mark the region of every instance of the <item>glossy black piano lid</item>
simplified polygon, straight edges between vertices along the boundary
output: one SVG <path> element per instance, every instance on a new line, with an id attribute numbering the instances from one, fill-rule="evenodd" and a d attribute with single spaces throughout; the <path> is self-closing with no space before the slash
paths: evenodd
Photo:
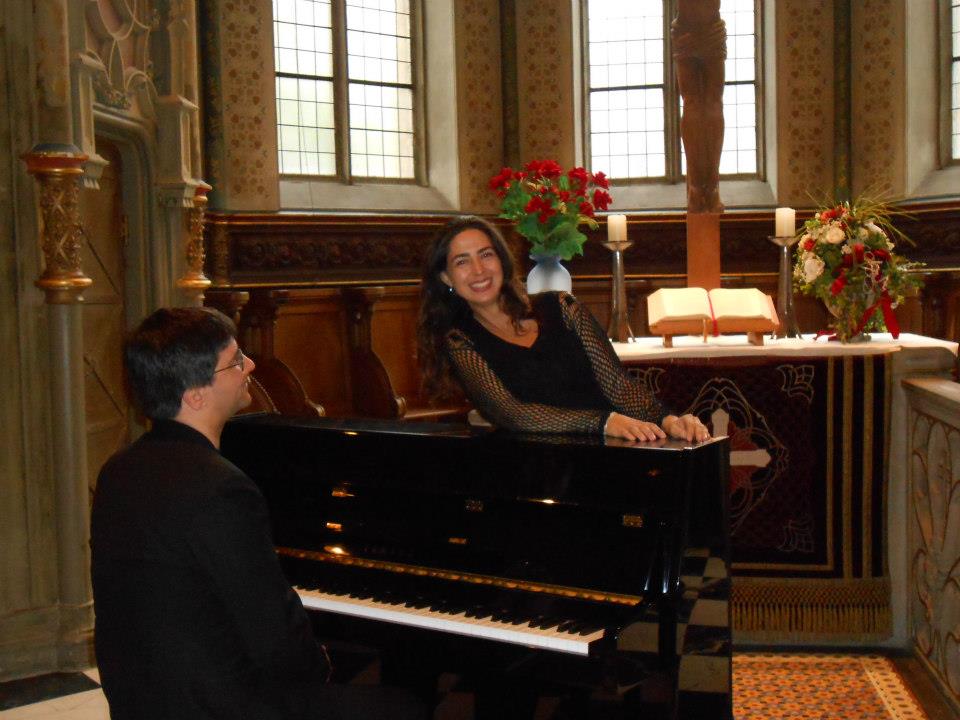
<path id="1" fill-rule="evenodd" d="M 688 480 L 701 460 L 713 461 L 716 454 L 710 443 L 693 449 L 678 440 L 638 445 L 583 436 L 515 435 L 458 425 L 369 420 L 303 419 L 267 415 L 239 417 L 228 424 L 222 439 L 222 451 L 260 485 L 270 507 L 276 545 L 316 550 L 335 545 L 356 555 L 394 562 L 636 595 L 648 593 L 664 529 L 676 526 L 685 514 Z"/>

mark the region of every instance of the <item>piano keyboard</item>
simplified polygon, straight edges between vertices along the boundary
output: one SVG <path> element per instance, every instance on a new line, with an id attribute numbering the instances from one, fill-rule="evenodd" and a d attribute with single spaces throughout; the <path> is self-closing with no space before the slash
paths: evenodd
<path id="1" fill-rule="evenodd" d="M 561 629 L 565 622 L 541 627 L 531 626 L 530 622 L 496 620 L 491 617 L 473 617 L 464 612 L 441 612 L 428 607 L 420 608 L 410 607 L 402 602 L 395 603 L 294 586 L 305 608 L 456 634 L 585 656 L 589 655 L 591 645 L 604 637 L 604 630 L 595 628 Z"/>

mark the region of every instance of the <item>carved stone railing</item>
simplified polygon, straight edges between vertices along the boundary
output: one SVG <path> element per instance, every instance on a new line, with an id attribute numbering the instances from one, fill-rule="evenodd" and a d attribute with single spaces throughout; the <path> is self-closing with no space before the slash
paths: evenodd
<path id="1" fill-rule="evenodd" d="M 960 713 L 960 638 L 957 631 L 960 618 L 960 383 L 938 379 L 915 379 L 903 381 L 909 403 L 909 520 L 908 537 L 911 563 L 910 576 L 910 634 L 914 651 L 956 711 Z"/>

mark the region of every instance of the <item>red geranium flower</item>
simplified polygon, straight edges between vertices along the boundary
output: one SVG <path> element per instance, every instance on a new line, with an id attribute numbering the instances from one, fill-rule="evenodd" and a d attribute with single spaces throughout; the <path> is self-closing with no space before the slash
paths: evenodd
<path id="1" fill-rule="evenodd" d="M 530 160 L 519 170 L 505 168 L 490 180 L 490 187 L 501 198 L 500 217 L 515 222 L 517 231 L 529 240 L 534 254 L 555 254 L 565 260 L 582 253 L 582 246 L 587 238 L 579 229 L 579 225 L 586 224 L 596 231 L 595 211 L 599 209 L 606 210 L 612 201 L 605 189 L 608 185 L 606 178 L 602 173 L 592 174 L 582 167 L 574 167 L 564 172 L 556 161 L 548 160 Z"/>
<path id="2" fill-rule="evenodd" d="M 594 190 L 592 201 L 593 204 L 596 209 L 603 211 L 607 210 L 612 200 L 611 196 L 604 190 L 598 188 Z"/>
<path id="3" fill-rule="evenodd" d="M 589 181 L 589 176 L 586 170 L 581 167 L 574 167 L 567 174 L 573 186 L 578 193 L 582 193 Z"/>

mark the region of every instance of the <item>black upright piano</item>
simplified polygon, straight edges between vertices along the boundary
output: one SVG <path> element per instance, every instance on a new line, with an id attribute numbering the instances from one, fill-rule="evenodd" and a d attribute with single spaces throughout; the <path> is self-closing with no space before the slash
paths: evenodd
<path id="1" fill-rule="evenodd" d="M 222 435 L 222 452 L 259 484 L 269 506 L 276 547 L 285 571 L 307 608 L 335 618 L 345 633 L 369 637 L 363 628 L 382 627 L 444 639 L 481 656 L 494 646 L 511 648 L 529 659 L 512 664 L 554 682 L 591 687 L 589 693 L 624 708 L 622 717 L 677 717 L 678 613 L 685 597 L 680 567 L 691 541 L 707 546 L 728 566 L 725 496 L 728 446 L 725 438 L 694 445 L 672 440 L 640 444 L 581 436 L 520 435 L 456 425 L 253 415 L 232 419 Z"/>

